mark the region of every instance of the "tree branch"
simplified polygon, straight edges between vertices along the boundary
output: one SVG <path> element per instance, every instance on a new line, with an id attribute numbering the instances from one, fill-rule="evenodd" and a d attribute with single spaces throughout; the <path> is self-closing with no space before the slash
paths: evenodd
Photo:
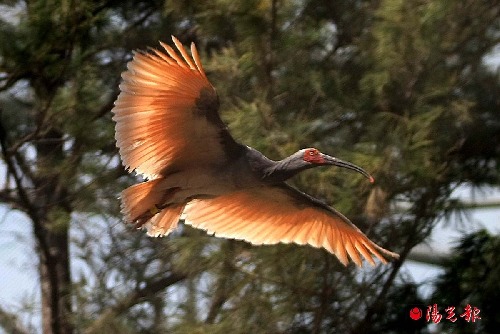
<path id="1" fill-rule="evenodd" d="M 170 275 L 148 283 L 144 288 L 133 291 L 122 299 L 112 307 L 108 309 L 86 329 L 84 333 L 87 334 L 102 333 L 101 328 L 105 327 L 105 324 L 110 322 L 113 319 L 124 313 L 133 306 L 142 302 L 149 296 L 151 296 L 163 290 L 168 287 L 177 283 L 187 278 L 187 274 L 177 273 L 171 273 Z"/>
<path id="2" fill-rule="evenodd" d="M 19 334 L 30 334 L 29 330 L 22 326 L 17 316 L 5 310 L 0 306 L 0 328 L 4 329 L 6 333 Z"/>
<path id="3" fill-rule="evenodd" d="M 4 135 L 6 132 L 0 119 L 0 147 L 8 170 L 13 177 L 15 182 L 17 193 L 18 193 L 19 203 L 23 205 L 26 211 L 34 222 L 38 220 L 37 217 L 37 213 L 36 209 L 31 202 L 28 195 L 23 187 L 21 177 L 18 175 L 17 170 L 10 156 L 6 141 L 6 136 Z"/>

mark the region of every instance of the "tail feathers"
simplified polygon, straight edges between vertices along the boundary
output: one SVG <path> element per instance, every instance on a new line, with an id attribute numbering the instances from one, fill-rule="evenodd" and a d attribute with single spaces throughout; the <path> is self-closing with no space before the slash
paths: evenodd
<path id="1" fill-rule="evenodd" d="M 169 206 L 163 209 L 143 225 L 147 230 L 147 234 L 154 237 L 163 236 L 167 235 L 176 228 L 181 214 L 186 204 L 182 203 Z"/>
<path id="2" fill-rule="evenodd" d="M 166 206 L 167 199 L 174 195 L 179 188 L 166 188 L 160 183 L 165 179 L 159 178 L 134 185 L 124 190 L 121 195 L 121 211 L 127 222 L 135 224 L 137 228 L 144 227 L 148 230 L 148 235 L 153 236 L 157 236 L 166 235 L 176 228 L 178 222 L 185 205 L 184 203 L 174 204 Z"/>

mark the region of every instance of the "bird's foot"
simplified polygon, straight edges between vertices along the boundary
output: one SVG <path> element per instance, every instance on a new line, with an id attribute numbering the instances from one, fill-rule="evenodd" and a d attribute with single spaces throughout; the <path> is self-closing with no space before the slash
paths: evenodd
<path id="1" fill-rule="evenodd" d="M 149 220 L 165 208 L 170 205 L 168 202 L 175 194 L 177 192 L 182 188 L 179 187 L 169 188 L 163 197 L 160 202 L 161 204 L 155 204 L 142 214 L 132 220 L 132 222 L 136 228 L 140 228 Z"/>
<path id="2" fill-rule="evenodd" d="M 136 228 L 140 228 L 149 220 L 161 211 L 164 207 L 159 205 L 155 204 L 148 210 L 134 219 L 133 222 Z"/>

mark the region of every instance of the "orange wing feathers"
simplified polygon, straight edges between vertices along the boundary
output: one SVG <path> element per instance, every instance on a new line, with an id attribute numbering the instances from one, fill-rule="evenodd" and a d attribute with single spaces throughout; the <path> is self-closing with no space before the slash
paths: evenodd
<path id="1" fill-rule="evenodd" d="M 361 266 L 363 256 L 370 264 L 375 265 L 373 257 L 378 258 L 383 264 L 387 262 L 383 255 L 397 258 L 397 254 L 388 251 L 372 242 L 356 227 L 346 218 L 340 214 L 318 206 L 307 196 L 289 186 L 268 186 L 248 189 L 209 199 L 195 199 L 187 204 L 183 214 L 186 223 L 214 234 L 215 236 L 245 240 L 253 244 L 267 244 L 286 243 L 309 244 L 315 247 L 321 247 L 336 255 L 345 266 L 348 262 L 348 255 L 357 265 Z M 303 204 L 298 206 L 294 203 L 299 195 Z"/>
<path id="2" fill-rule="evenodd" d="M 218 100 L 216 92 L 206 77 L 194 45 L 192 47 L 194 62 L 177 39 L 173 38 L 182 58 L 168 45 L 162 44 L 167 54 L 154 49 L 154 53 L 136 53 L 133 59 L 128 65 L 128 70 L 122 74 L 123 82 L 120 86 L 121 92 L 113 109 L 117 143 L 123 163 L 130 170 L 134 170 L 148 178 L 158 177 L 170 168 L 179 167 L 189 162 L 189 156 L 183 155 L 184 150 L 195 156 L 199 162 L 206 162 L 221 156 L 224 152 L 219 142 L 219 125 L 210 123 L 205 117 L 199 117 L 196 111 L 205 112 L 217 112 Z M 206 110 L 207 106 L 216 110 Z"/>

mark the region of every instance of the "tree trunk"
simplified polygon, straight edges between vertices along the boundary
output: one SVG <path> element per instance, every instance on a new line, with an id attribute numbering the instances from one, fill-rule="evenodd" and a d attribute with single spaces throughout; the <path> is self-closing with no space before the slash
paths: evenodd
<path id="1" fill-rule="evenodd" d="M 35 145 L 37 152 L 37 174 L 34 181 L 36 189 L 34 205 L 36 214 L 33 218 L 34 232 L 38 247 L 42 310 L 42 326 L 44 334 L 68 334 L 73 332 L 72 320 L 70 263 L 69 252 L 69 232 L 71 208 L 68 198 L 68 185 L 70 178 L 67 172 L 67 162 L 62 146 L 62 133 L 51 128 Z"/>
<path id="2" fill-rule="evenodd" d="M 35 224 L 35 232 L 38 242 L 39 265 L 41 288 L 42 316 L 42 326 L 44 334 L 66 334 L 74 332 L 71 319 L 71 284 L 68 239 L 68 229 L 52 231 L 50 229 L 51 223 L 46 221 L 41 224 Z"/>

